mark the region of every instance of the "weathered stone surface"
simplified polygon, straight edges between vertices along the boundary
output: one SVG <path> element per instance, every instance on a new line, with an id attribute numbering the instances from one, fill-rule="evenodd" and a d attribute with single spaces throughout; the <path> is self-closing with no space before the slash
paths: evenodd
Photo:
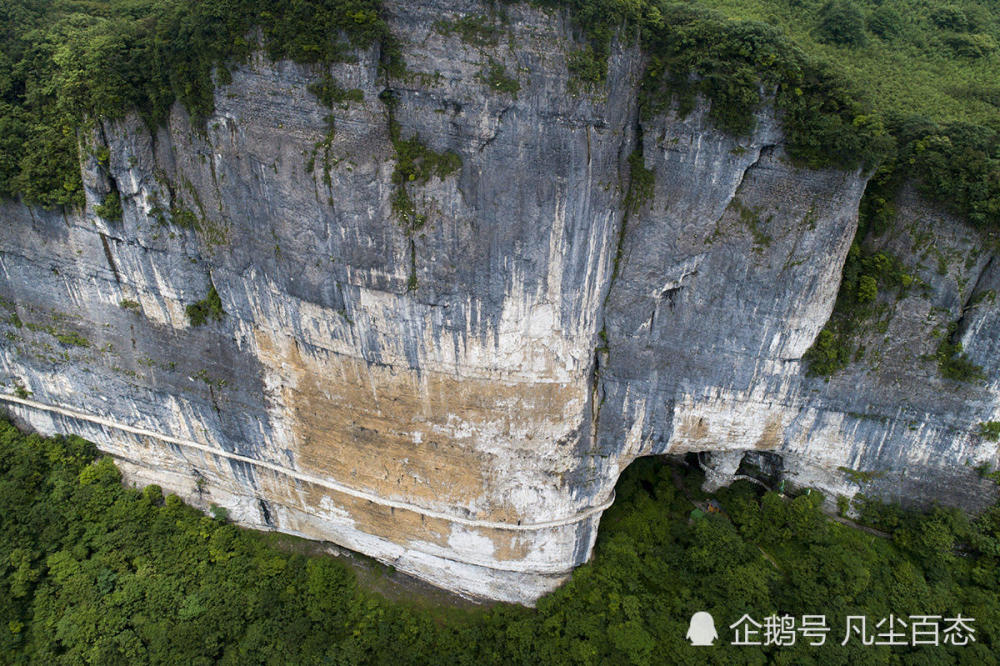
<path id="1" fill-rule="evenodd" d="M 888 304 L 889 336 L 872 331 L 868 357 L 828 383 L 805 377 L 801 360 L 832 309 L 865 181 L 864 174 L 798 169 L 784 156 L 780 123 L 764 112 L 752 137 L 737 140 L 710 127 L 703 106 L 683 120 L 670 115 L 640 122 L 635 101 L 642 55 L 625 44 L 614 47 L 605 88 L 576 94 L 565 67 L 574 32 L 564 15 L 510 5 L 496 45 L 472 46 L 434 26 L 438 20 L 490 11 L 480 4 L 422 0 L 388 7 L 411 74 L 387 84 L 379 73 L 377 47 L 329 71 L 342 87 L 362 90 L 364 100 L 327 110 L 306 89 L 320 70 L 256 57 L 216 90 L 216 113 L 199 130 L 179 107 L 154 135 L 135 117 L 106 123 L 92 139 L 110 149 L 110 165 L 84 164 L 89 207 L 78 215 L 0 204 L 0 294 L 5 300 L 0 376 L 11 413 L 43 432 L 78 432 L 115 456 L 131 482 L 160 484 L 201 506 L 224 505 L 237 522 L 331 540 L 463 593 L 530 603 L 588 557 L 619 472 L 638 455 L 716 450 L 734 469 L 745 450 L 780 453 L 787 480 L 850 496 L 860 489 L 839 467 L 884 473 L 864 490 L 905 499 L 931 498 L 975 508 L 994 491 L 972 468 L 996 462 L 996 447 L 975 434 L 977 423 L 997 417 L 997 312 L 992 298 L 1000 272 L 985 250 L 940 275 L 928 263 L 925 291 Z M 401 135 L 462 156 L 457 173 L 406 186 L 427 223 L 410 234 L 392 212 L 394 154 L 383 90 L 392 90 Z M 966 349 L 991 377 L 986 386 L 955 384 L 936 375 L 930 330 L 957 321 Z M 909 195 L 899 228 L 934 229 L 956 253 L 976 247 L 974 233 Z M 653 196 L 627 217 L 628 157 L 637 148 L 656 177 Z M 184 311 L 216 287 L 226 316 L 192 328 Z M 480 73 L 499 62 L 521 85 L 516 95 L 489 90 Z M 124 216 L 118 223 L 98 218 L 93 209 L 114 186 L 121 192 Z M 915 264 L 923 260 L 915 236 L 880 239 Z"/>

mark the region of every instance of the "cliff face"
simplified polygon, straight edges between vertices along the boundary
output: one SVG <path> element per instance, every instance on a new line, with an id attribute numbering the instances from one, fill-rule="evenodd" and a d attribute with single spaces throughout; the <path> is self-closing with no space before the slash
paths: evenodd
<path id="1" fill-rule="evenodd" d="M 724 482 L 749 451 L 779 453 L 785 479 L 836 494 L 854 495 L 860 479 L 837 468 L 869 471 L 865 491 L 976 507 L 993 492 L 972 467 L 996 461 L 996 446 L 974 433 L 997 410 L 997 311 L 989 296 L 1000 274 L 985 250 L 940 274 L 918 247 L 922 229 L 946 230 L 934 251 L 962 253 L 978 244 L 974 233 L 909 195 L 891 243 L 928 285 L 919 294 L 885 304 L 889 334 L 872 331 L 868 358 L 827 383 L 804 375 L 801 357 L 831 313 L 865 182 L 864 174 L 798 169 L 785 158 L 779 122 L 764 113 L 750 139 L 735 139 L 712 128 L 702 107 L 683 120 L 670 115 L 639 121 L 636 102 L 642 55 L 625 44 L 614 47 L 604 88 L 577 92 L 565 64 L 576 42 L 564 15 L 513 5 L 493 38 L 464 40 L 446 21 L 489 11 L 484 5 L 422 0 L 387 7 L 410 73 L 391 82 L 391 118 L 375 48 L 327 72 L 345 89 L 360 89 L 363 99 L 326 108 L 306 89 L 323 71 L 256 57 L 216 90 L 216 113 L 199 129 L 178 106 L 166 126 L 151 133 L 137 117 L 103 124 L 89 141 L 109 151 L 106 163 L 89 156 L 84 168 L 88 210 L 64 214 L 5 202 L 0 209 L 1 378 L 9 411 L 42 432 L 78 432 L 116 457 L 130 481 L 160 484 L 199 505 L 219 504 L 238 522 L 338 542 L 459 592 L 530 603 L 588 558 L 619 472 L 638 455 L 712 450 L 712 482 Z M 930 331 L 957 321 L 966 349 L 990 377 L 985 387 L 942 380 L 926 355 L 937 345 Z M 398 184 L 391 119 L 400 138 L 462 157 L 456 172 Z M 225 315 L 193 327 L 185 310 L 215 288 Z M 392 206 L 403 186 L 424 224 L 408 228 Z M 122 220 L 102 219 L 94 209 L 115 188 L 122 198 Z M 628 159 L 638 149 L 655 185 L 644 192 Z M 496 84 L 498 67 L 517 87 Z"/>
<path id="2" fill-rule="evenodd" d="M 652 204 L 625 229 L 621 275 L 612 285 L 605 313 L 609 352 L 601 383 L 604 398 L 598 439 L 619 466 L 640 455 L 708 451 L 708 484 L 727 484 L 744 461 L 761 465 L 760 451 L 780 455 L 780 478 L 795 485 L 821 488 L 831 498 L 863 493 L 909 504 L 943 503 L 975 509 L 995 500 L 996 490 L 974 468 L 984 464 L 996 468 L 997 446 L 980 435 L 979 424 L 996 419 L 996 267 L 976 232 L 904 190 L 892 232 L 865 245 L 897 255 L 917 285 L 903 297 L 880 294 L 876 317 L 862 326 L 863 357 L 829 380 L 807 376 L 801 358 L 832 311 L 844 258 L 854 237 L 857 207 L 865 182 L 856 174 L 790 169 L 781 154 L 780 139 L 765 132 L 743 153 L 744 170 L 699 170 L 701 155 L 685 146 L 707 143 L 705 130 L 674 123 L 645 135 L 647 160 L 657 172 L 657 192 Z M 942 378 L 934 355 L 950 324 L 956 326 L 970 359 L 984 368 L 987 382 L 960 382 Z M 708 154 L 727 154 L 732 141 L 719 138 Z"/>

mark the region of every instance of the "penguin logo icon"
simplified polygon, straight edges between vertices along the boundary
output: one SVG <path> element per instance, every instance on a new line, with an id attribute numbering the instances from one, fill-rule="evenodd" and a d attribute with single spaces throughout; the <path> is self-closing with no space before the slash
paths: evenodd
<path id="1" fill-rule="evenodd" d="M 691 618 L 689 627 L 686 636 L 693 646 L 711 646 L 718 636 L 712 615 L 707 612 L 701 611 L 695 613 Z"/>

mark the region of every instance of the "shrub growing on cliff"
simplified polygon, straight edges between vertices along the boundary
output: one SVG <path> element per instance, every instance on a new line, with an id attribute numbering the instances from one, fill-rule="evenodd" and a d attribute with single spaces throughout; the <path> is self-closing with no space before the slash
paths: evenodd
<path id="1" fill-rule="evenodd" d="M 876 299 L 878 291 L 876 279 L 868 275 L 863 275 L 858 279 L 857 296 L 856 296 L 858 304 L 865 304 L 873 302 Z"/>
<path id="2" fill-rule="evenodd" d="M 874 252 L 863 248 L 856 241 L 850 248 L 844 267 L 841 285 L 831 317 L 810 349 L 802 357 L 808 364 L 808 373 L 812 375 L 828 376 L 845 367 L 852 360 L 860 360 L 863 350 L 856 352 L 857 343 L 856 337 L 864 324 L 878 312 L 876 302 L 880 293 L 902 295 L 910 288 L 915 279 L 904 270 L 898 258 L 881 251 Z M 865 230 L 876 222 L 863 216 L 859 226 Z M 863 206 L 861 210 L 880 211 L 879 206 Z M 858 236 L 863 238 L 865 231 L 859 231 Z"/>
<path id="3" fill-rule="evenodd" d="M 315 95 L 321 103 L 328 107 L 332 107 L 337 104 L 345 104 L 349 102 L 361 102 L 364 98 L 363 91 L 359 89 L 345 89 L 326 72 L 324 72 L 318 81 L 308 85 L 307 89 Z"/>
<path id="4" fill-rule="evenodd" d="M 1000 441 L 1000 422 L 996 421 L 990 421 L 986 422 L 981 422 L 978 426 L 977 432 L 982 438 L 992 442 L 996 442 Z"/>
<path id="5" fill-rule="evenodd" d="M 571 85 L 577 86 L 581 84 L 583 88 L 592 89 L 597 85 L 605 81 L 607 72 L 606 58 L 607 54 L 591 45 L 586 45 L 567 54 L 567 68 L 571 78 Z M 572 88 L 570 92 L 577 92 Z"/>
<path id="6" fill-rule="evenodd" d="M 832 330 L 824 329 L 819 332 L 816 340 L 810 349 L 804 354 L 803 358 L 808 364 L 809 373 L 815 375 L 828 376 L 847 365 L 850 360 L 850 350 Z"/>
<path id="7" fill-rule="evenodd" d="M 626 209 L 632 213 L 636 212 L 653 197 L 655 184 L 655 171 L 646 168 L 642 152 L 636 149 L 629 155 L 629 185 L 624 201 Z"/>
<path id="8" fill-rule="evenodd" d="M 958 381 L 973 381 L 985 378 L 982 367 L 974 363 L 968 355 L 964 352 L 962 343 L 954 339 L 956 334 L 956 328 L 954 324 L 949 329 L 947 335 L 943 336 L 935 355 L 941 375 L 946 378 Z"/>
<path id="9" fill-rule="evenodd" d="M 222 306 L 221 299 L 213 284 L 205 298 L 193 304 L 187 306 L 186 311 L 190 322 L 192 326 L 200 326 L 206 323 L 210 320 L 221 321 L 225 313 Z"/>
<path id="10" fill-rule="evenodd" d="M 450 151 L 437 152 L 431 149 L 418 137 L 414 136 L 409 139 L 394 139 L 393 144 L 396 151 L 397 164 L 393 174 L 393 182 L 397 184 L 411 183 L 424 184 L 433 176 L 443 179 L 457 171 L 461 166 L 461 157 L 455 153 Z"/>
<path id="11" fill-rule="evenodd" d="M 398 126 L 393 119 L 393 103 L 390 98 L 389 102 L 391 139 L 396 153 L 396 165 L 392 175 L 392 182 L 396 186 L 391 201 L 392 212 L 410 233 L 420 229 L 426 223 L 427 214 L 419 213 L 408 188 L 412 185 L 425 185 L 433 175 L 442 180 L 461 169 L 462 161 L 459 155 L 449 150 L 439 152 L 429 148 L 417 135 L 405 140 L 400 137 Z M 410 279 L 415 288 L 415 277 L 411 272 Z"/>
<path id="12" fill-rule="evenodd" d="M 491 59 L 488 67 L 483 69 L 478 75 L 479 80 L 491 90 L 499 93 L 508 94 L 516 98 L 517 93 L 520 89 L 520 85 L 516 78 L 510 77 L 502 63 L 497 62 Z"/>
<path id="13" fill-rule="evenodd" d="M 483 15 L 467 15 L 451 20 L 440 20 L 435 22 L 433 26 L 439 33 L 448 36 L 456 33 L 465 44 L 478 47 L 496 46 L 501 35 L 501 31 L 491 16 Z"/>
<path id="14" fill-rule="evenodd" d="M 108 221 L 121 221 L 123 213 L 120 196 L 117 189 L 113 189 L 104 199 L 102 203 L 95 208 L 95 213 L 102 218 Z"/>

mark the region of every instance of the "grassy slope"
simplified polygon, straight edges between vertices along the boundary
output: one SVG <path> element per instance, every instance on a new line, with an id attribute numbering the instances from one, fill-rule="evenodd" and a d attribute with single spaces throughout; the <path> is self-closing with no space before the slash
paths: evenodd
<path id="1" fill-rule="evenodd" d="M 1000 51 L 978 58 L 960 56 L 942 40 L 952 32 L 935 24 L 931 12 L 944 4 L 920 0 L 859 1 L 854 3 L 867 19 L 879 6 L 892 7 L 902 19 L 899 35 L 884 40 L 866 29 L 866 43 L 859 46 L 842 46 L 821 42 L 816 32 L 823 3 L 809 0 L 697 0 L 698 5 L 712 9 L 731 19 L 754 20 L 776 25 L 808 53 L 835 63 L 868 92 L 876 109 L 881 112 L 920 115 L 938 123 L 958 121 L 1000 127 Z M 969 15 L 982 17 L 982 24 L 973 29 L 990 35 L 1000 42 L 1000 25 L 996 3 L 978 2 L 952 3 Z"/>

